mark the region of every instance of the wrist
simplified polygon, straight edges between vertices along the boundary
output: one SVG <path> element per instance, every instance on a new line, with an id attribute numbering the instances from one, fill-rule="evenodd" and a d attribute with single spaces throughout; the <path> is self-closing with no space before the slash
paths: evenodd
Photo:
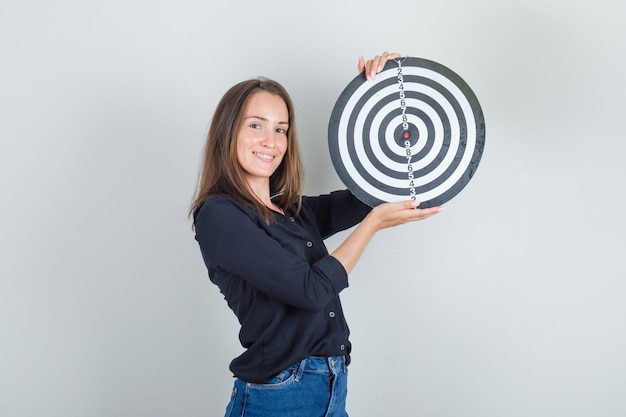
<path id="1" fill-rule="evenodd" d="M 360 225 L 363 231 L 373 236 L 377 231 L 381 228 L 379 222 L 376 217 L 375 211 L 373 209 L 363 220 Z"/>

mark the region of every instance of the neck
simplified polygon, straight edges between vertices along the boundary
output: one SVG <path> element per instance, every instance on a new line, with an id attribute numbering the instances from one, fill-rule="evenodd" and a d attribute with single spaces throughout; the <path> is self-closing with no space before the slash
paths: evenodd
<path id="1" fill-rule="evenodd" d="M 267 207 L 273 210 L 278 212 L 283 213 L 282 208 L 272 202 L 270 194 L 269 180 L 265 181 L 250 181 L 249 179 L 248 184 L 250 188 L 259 201 Z"/>

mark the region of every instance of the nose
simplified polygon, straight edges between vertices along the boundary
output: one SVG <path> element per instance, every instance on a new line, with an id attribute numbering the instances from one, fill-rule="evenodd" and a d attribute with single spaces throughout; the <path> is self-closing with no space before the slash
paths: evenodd
<path id="1" fill-rule="evenodd" d="M 262 141 L 262 145 L 269 148 L 273 148 L 276 146 L 276 142 L 275 133 L 271 131 L 267 131 L 263 136 Z"/>

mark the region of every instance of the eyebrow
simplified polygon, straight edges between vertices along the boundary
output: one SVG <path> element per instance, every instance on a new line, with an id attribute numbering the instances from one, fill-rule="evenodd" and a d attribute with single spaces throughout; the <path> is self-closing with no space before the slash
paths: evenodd
<path id="1" fill-rule="evenodd" d="M 252 119 L 256 119 L 260 120 L 265 121 L 267 122 L 268 120 L 267 118 L 259 116 L 255 116 L 251 115 L 253 116 L 246 116 L 244 120 Z M 280 124 L 287 125 L 290 124 L 286 121 L 281 121 L 277 123 Z"/>

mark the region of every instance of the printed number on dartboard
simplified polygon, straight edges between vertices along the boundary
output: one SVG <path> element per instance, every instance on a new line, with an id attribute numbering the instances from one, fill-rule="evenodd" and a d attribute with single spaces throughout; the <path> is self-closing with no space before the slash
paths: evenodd
<path id="1" fill-rule="evenodd" d="M 409 128 L 406 103 L 406 96 L 404 86 L 404 81 L 403 70 L 401 65 L 401 61 L 397 61 L 398 65 L 397 72 L 397 77 L 399 93 L 402 125 L 405 149 L 407 164 L 407 177 L 408 181 L 409 195 L 412 200 L 416 200 L 416 194 L 412 162 L 411 163 L 412 158 L 411 143 L 409 139 Z"/>

